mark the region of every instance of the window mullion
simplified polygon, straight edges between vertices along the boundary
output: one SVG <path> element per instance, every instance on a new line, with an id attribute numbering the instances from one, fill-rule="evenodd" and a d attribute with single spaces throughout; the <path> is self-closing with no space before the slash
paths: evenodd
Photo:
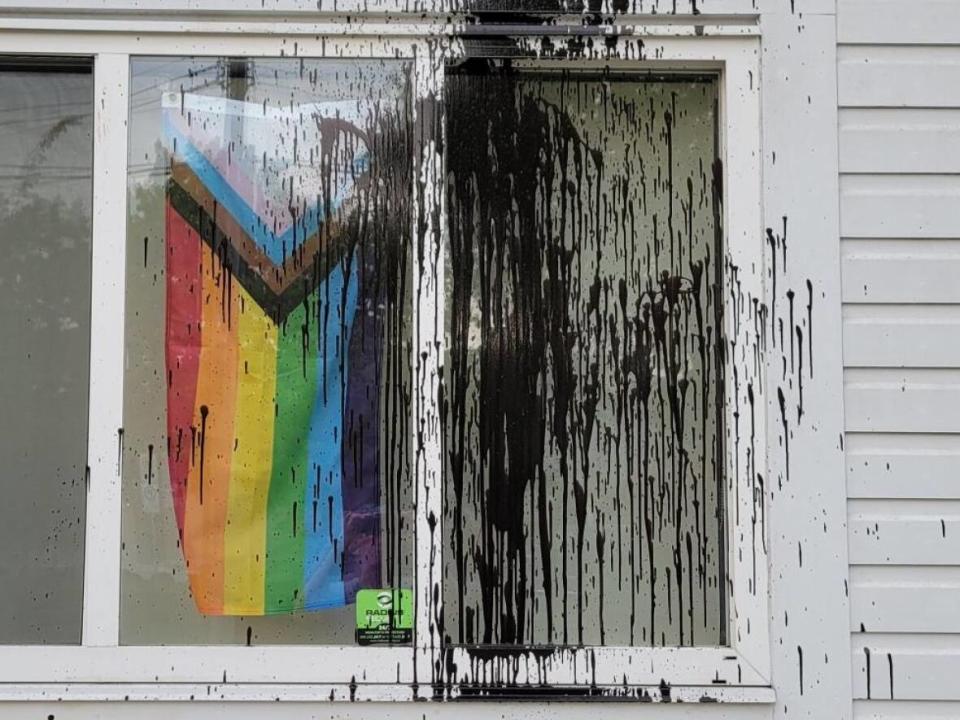
<path id="1" fill-rule="evenodd" d="M 121 524 L 121 480 L 124 347 L 124 303 L 128 74 L 129 55 L 122 53 L 98 54 L 95 63 L 94 154 L 90 386 L 88 452 L 88 480 L 82 639 L 86 646 L 114 646 L 118 645 Z"/>
<path id="2" fill-rule="evenodd" d="M 416 126 L 421 129 L 416 138 L 416 178 L 414 192 L 413 241 L 416 245 L 413 290 L 415 321 L 413 356 L 415 393 L 413 425 L 415 429 L 415 457 L 416 601 L 415 634 L 417 680 L 422 683 L 429 678 L 443 641 L 437 623 L 441 609 L 435 605 L 442 597 L 442 449 L 439 398 L 444 319 L 443 297 L 444 267 L 439 245 L 443 236 L 443 178 L 440 148 L 443 65 L 427 54 L 421 54 L 416 61 Z"/>

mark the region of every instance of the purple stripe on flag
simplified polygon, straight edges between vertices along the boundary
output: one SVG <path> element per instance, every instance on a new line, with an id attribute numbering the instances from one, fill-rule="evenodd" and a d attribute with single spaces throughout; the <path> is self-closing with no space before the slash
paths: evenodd
<path id="1" fill-rule="evenodd" d="M 343 574 L 344 595 L 347 603 L 353 603 L 358 589 L 381 587 L 381 515 L 378 459 L 380 363 L 377 350 L 381 332 L 377 292 L 373 288 L 376 269 L 372 264 L 373 258 L 361 249 L 357 256 L 360 263 L 360 290 L 361 306 L 355 316 L 351 334 L 348 358 L 350 365 L 344 415 L 344 437 L 342 446 L 344 531 Z"/>

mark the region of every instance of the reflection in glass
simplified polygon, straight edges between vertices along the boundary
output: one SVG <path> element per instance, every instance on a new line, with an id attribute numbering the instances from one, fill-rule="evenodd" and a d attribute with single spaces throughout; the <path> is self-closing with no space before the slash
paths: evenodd
<path id="1" fill-rule="evenodd" d="M 93 86 L 89 65 L 55 65 L 35 60 L 29 64 L 3 64 L 0 75 L 0 338 L 0 479 L 4 500 L 0 507 L 0 644 L 78 644 L 81 638 L 90 333 Z"/>
<path id="2" fill-rule="evenodd" d="M 452 641 L 466 644 L 715 645 L 725 642 L 722 504 L 722 301 L 719 290 L 720 187 L 715 183 L 716 89 L 713 80 L 522 73 L 472 74 L 450 74 L 446 91 L 449 240 L 446 253 L 445 462 L 445 527 L 450 528 L 443 564 L 447 626 Z"/>
<path id="3" fill-rule="evenodd" d="M 407 241 L 410 230 L 411 107 L 409 67 L 402 62 L 185 58 L 138 59 L 132 63 L 129 192 L 125 406 L 122 639 L 123 643 L 353 643 L 355 596 L 362 588 L 411 587 L 408 519 L 400 510 L 408 491 L 409 305 Z"/>

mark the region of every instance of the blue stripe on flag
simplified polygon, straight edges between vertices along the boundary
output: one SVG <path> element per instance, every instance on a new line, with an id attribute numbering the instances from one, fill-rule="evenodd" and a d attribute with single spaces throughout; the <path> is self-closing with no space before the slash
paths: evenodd
<path id="1" fill-rule="evenodd" d="M 344 396 L 348 381 L 348 351 L 351 331 L 358 304 L 358 280 L 357 255 L 350 258 L 349 278 L 344 296 L 344 265 L 338 262 L 325 282 L 318 287 L 319 318 L 316 325 L 322 335 L 317 356 L 317 385 L 315 402 L 309 430 L 308 450 L 312 471 L 307 487 L 306 508 L 309 514 L 306 520 L 304 565 L 305 607 L 312 609 L 345 605 L 345 599 L 341 560 L 344 548 L 344 526 L 342 449 L 344 428 Z"/>

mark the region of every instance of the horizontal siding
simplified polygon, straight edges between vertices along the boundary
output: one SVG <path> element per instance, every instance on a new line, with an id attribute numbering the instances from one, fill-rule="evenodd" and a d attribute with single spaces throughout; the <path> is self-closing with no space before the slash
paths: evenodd
<path id="1" fill-rule="evenodd" d="M 960 240 L 917 239 L 913 240 L 865 238 L 848 239 L 841 241 L 844 302 L 852 304 L 960 304 L 960 284 L 956 281 L 960 274 Z"/>
<path id="2" fill-rule="evenodd" d="M 838 0 L 838 41 L 843 44 L 949 44 L 957 42 L 957 29 L 960 25 L 960 4 L 954 0 Z"/>
<path id="3" fill-rule="evenodd" d="M 847 431 L 859 432 L 912 433 L 960 433 L 960 369 L 878 368 L 847 368 L 844 374 L 845 380 L 844 393 Z"/>
<path id="4" fill-rule="evenodd" d="M 954 499 L 960 496 L 960 434 L 943 434 L 848 432 L 846 438 L 847 492 L 850 499 Z"/>
<path id="5" fill-rule="evenodd" d="M 960 633 L 960 568 L 949 566 L 918 566 L 860 565 L 852 568 L 850 575 L 851 601 L 851 630 L 872 633 Z"/>
<path id="6" fill-rule="evenodd" d="M 841 108 L 865 107 L 874 108 L 960 108 L 960 46 L 864 45 L 841 45 L 838 49 L 838 94 Z"/>
<path id="7" fill-rule="evenodd" d="M 942 702 L 920 701 L 916 702 L 898 701 L 884 701 L 880 700 L 864 701 L 854 701 L 853 710 L 854 720 L 957 720 L 960 716 L 960 702 Z"/>
<path id="8" fill-rule="evenodd" d="M 878 174 L 864 175 L 842 175 L 840 179 L 841 209 L 841 235 L 848 238 L 957 238 L 960 233 L 960 175 Z M 960 89 L 960 76 L 957 80 Z"/>
<path id="9" fill-rule="evenodd" d="M 851 653 L 854 684 L 854 718 L 892 719 L 960 718 L 960 595 L 960 30 L 960 1 L 947 0 L 838 0 L 838 51 L 839 149 L 847 471 Z"/>
<path id="10" fill-rule="evenodd" d="M 840 170 L 844 173 L 960 173 L 960 110 L 925 108 L 888 109 L 884 108 L 846 108 L 839 112 Z M 960 11 L 960 2 L 955 5 Z"/>
<path id="11" fill-rule="evenodd" d="M 859 633 L 852 634 L 853 684 L 855 697 L 859 699 L 871 698 L 888 700 L 892 698 L 902 701 L 958 701 L 960 697 L 960 636 L 951 633 L 923 635 L 921 644 L 915 636 L 901 634 Z"/>
<path id="12" fill-rule="evenodd" d="M 847 367 L 912 368 L 941 368 L 960 367 L 960 307 L 954 305 L 848 304 L 843 309 L 843 335 L 844 358 Z"/>
<path id="13" fill-rule="evenodd" d="M 954 566 L 960 556 L 960 500 L 905 500 L 901 499 L 859 500 L 850 500 L 848 508 L 849 540 L 849 557 L 852 565 L 923 565 Z"/>

